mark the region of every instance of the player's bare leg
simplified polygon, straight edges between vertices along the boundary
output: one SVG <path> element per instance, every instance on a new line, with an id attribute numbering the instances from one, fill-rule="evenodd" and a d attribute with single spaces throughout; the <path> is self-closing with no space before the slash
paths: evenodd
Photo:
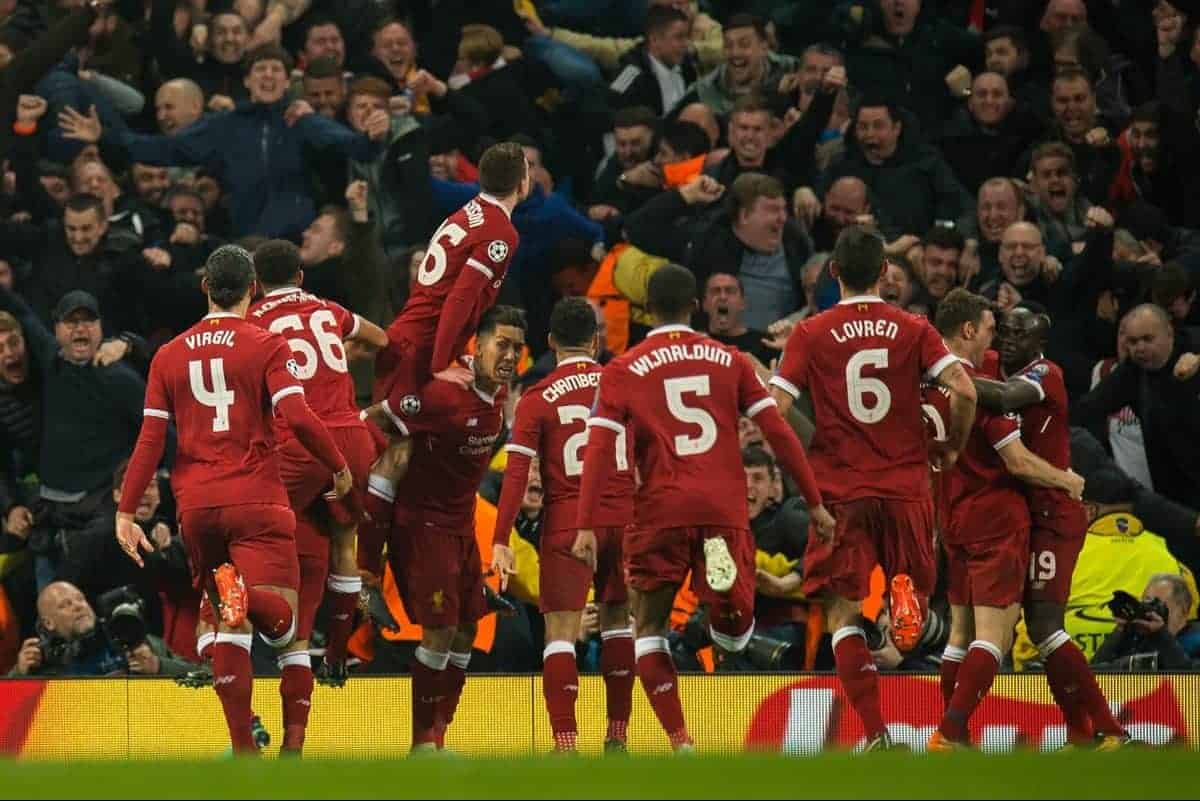
<path id="1" fill-rule="evenodd" d="M 943 713 L 948 708 L 956 686 L 958 670 L 966 656 L 969 645 L 975 638 L 974 617 L 970 606 L 950 605 L 950 630 L 941 663 L 941 690 L 944 704 Z"/>
<path id="2" fill-rule="evenodd" d="M 824 608 L 827 629 L 831 634 L 837 674 L 848 699 L 862 722 L 867 740 L 866 751 L 888 750 L 894 747 L 883 720 L 881 711 L 877 669 L 867 644 L 866 635 L 861 626 L 861 602 L 834 596 L 825 599 Z"/>
<path id="3" fill-rule="evenodd" d="M 607 729 L 605 739 L 605 752 L 622 753 L 626 751 L 627 731 L 632 705 L 632 692 L 635 679 L 635 653 L 629 606 L 624 603 L 600 604 L 598 611 L 601 630 L 601 671 L 605 685 L 606 695 Z"/>
<path id="4" fill-rule="evenodd" d="M 477 631 L 477 623 L 469 623 L 458 626 L 450 646 L 449 661 L 443 674 L 444 688 L 443 697 L 436 711 L 436 741 L 438 749 L 444 748 L 446 730 L 453 721 L 465 684 L 467 672 Z"/>
<path id="5" fill-rule="evenodd" d="M 445 696 L 446 671 L 450 661 L 450 653 L 457 631 L 456 627 L 433 627 L 427 626 L 423 628 L 421 643 L 416 650 L 411 666 L 412 684 L 412 706 L 413 752 L 437 749 L 437 715 L 438 709 Z"/>
<path id="6" fill-rule="evenodd" d="M 575 708 L 579 690 L 579 678 L 576 659 L 575 644 L 580 634 L 583 610 L 550 611 L 544 614 L 545 634 L 545 646 L 543 654 L 543 693 L 555 743 L 555 751 L 568 753 L 576 751 L 577 727 Z"/>
<path id="7" fill-rule="evenodd" d="M 1064 629 L 1064 606 L 1050 601 L 1026 600 L 1024 607 L 1028 634 L 1041 655 L 1052 694 L 1063 713 L 1068 729 L 1068 742 L 1075 745 L 1091 745 L 1094 733 L 1102 736 L 1097 750 L 1114 750 L 1130 742 L 1128 735 L 1113 715 L 1083 653 Z"/>
<path id="8" fill-rule="evenodd" d="M 670 585 L 647 591 L 630 590 L 637 637 L 635 644 L 636 668 L 648 700 L 675 751 L 692 751 L 694 744 L 686 728 L 679 694 L 677 673 L 669 652 L 667 633 L 670 614 L 678 588 Z"/>
<path id="9" fill-rule="evenodd" d="M 324 666 L 320 679 L 320 684 L 337 687 L 344 686 L 347 675 L 345 662 L 348 641 L 352 631 L 355 611 L 362 586 L 362 579 L 358 572 L 357 549 L 357 527 L 340 525 L 331 523 L 330 552 L 330 568 L 327 583 L 327 592 L 330 606 Z"/>
<path id="10" fill-rule="evenodd" d="M 951 751 L 969 744 L 968 722 L 972 714 L 990 689 L 1005 654 L 1012 645 L 1012 631 L 1019 614 L 1020 604 L 1014 603 L 1005 607 L 975 606 L 972 611 L 974 638 L 966 649 L 966 655 L 958 671 L 955 689 L 938 728 L 929 739 L 927 751 Z"/>

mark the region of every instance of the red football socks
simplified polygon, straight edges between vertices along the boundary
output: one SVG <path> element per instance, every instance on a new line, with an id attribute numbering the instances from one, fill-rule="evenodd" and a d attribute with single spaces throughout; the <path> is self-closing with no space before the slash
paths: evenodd
<path id="1" fill-rule="evenodd" d="M 669 646 L 666 637 L 639 637 L 635 644 L 636 663 L 637 671 L 648 700 L 660 723 L 667 734 L 673 749 L 691 745 L 692 741 L 686 728 L 679 695 L 677 674 L 668 650 Z"/>
<path id="2" fill-rule="evenodd" d="M 579 691 L 579 681 L 574 644 L 564 641 L 553 641 L 544 648 L 543 692 L 551 726 L 555 739 L 555 749 L 561 751 L 574 751 L 577 732 L 575 706 Z"/>
<path id="3" fill-rule="evenodd" d="M 1091 744 L 1094 733 L 1122 736 L 1126 732 L 1115 719 L 1083 653 L 1066 632 L 1059 630 L 1037 646 L 1042 656 L 1047 678 L 1053 697 L 1063 713 L 1068 729 L 1068 741 L 1077 744 Z"/>
<path id="4" fill-rule="evenodd" d="M 627 729 L 632 707 L 632 693 L 635 680 L 635 652 L 632 630 L 627 628 L 602 632 L 600 666 L 606 690 L 606 708 L 608 720 L 606 739 L 625 742 Z"/>
<path id="5" fill-rule="evenodd" d="M 294 625 L 294 617 L 291 606 L 283 597 L 272 591 L 252 587 L 247 589 L 248 607 L 247 616 L 256 629 L 264 635 L 268 640 L 277 641 L 286 636 Z"/>
<path id="6" fill-rule="evenodd" d="M 955 742 L 966 743 L 969 739 L 968 723 L 971 716 L 987 693 L 993 683 L 1003 657 L 999 647 L 989 642 L 978 640 L 971 643 L 966 657 L 958 671 L 955 689 L 939 727 L 943 736 Z"/>
<path id="7" fill-rule="evenodd" d="M 436 712 L 437 746 L 443 748 L 446 730 L 453 721 L 466 681 L 466 672 L 470 658 L 470 653 L 460 653 L 451 651 L 448 655 L 448 662 L 442 676 L 442 697 Z"/>
<path id="8" fill-rule="evenodd" d="M 358 575 L 352 576 L 335 575 L 331 574 L 327 581 L 329 608 L 329 616 L 326 629 L 327 642 L 324 660 L 328 664 L 345 661 L 348 641 L 351 633 L 362 581 Z"/>
<path id="9" fill-rule="evenodd" d="M 279 690 L 282 701 L 284 730 L 283 751 L 300 752 L 304 742 L 310 709 L 314 682 L 309 654 L 304 650 L 281 655 L 277 661 L 282 672 Z"/>
<path id="10" fill-rule="evenodd" d="M 251 705 L 253 676 L 250 655 L 251 635 L 219 633 L 213 648 L 213 663 L 214 687 L 222 705 L 235 754 L 257 754 L 251 730 L 252 709 Z"/>
<path id="11" fill-rule="evenodd" d="M 944 649 L 940 671 L 940 686 L 944 704 L 943 713 L 948 709 L 955 689 L 957 674 L 966 655 L 966 651 L 959 647 L 947 645 Z"/>
<path id="12" fill-rule="evenodd" d="M 437 712 L 439 703 L 443 700 L 443 675 L 449 660 L 449 654 L 428 651 L 422 647 L 418 647 L 411 665 L 412 687 L 412 723 L 413 747 L 429 743 L 437 743 Z"/>
<path id="13" fill-rule="evenodd" d="M 861 720 L 866 737 L 870 739 L 885 733 L 886 729 L 882 717 L 877 679 L 878 671 L 867 645 L 865 634 L 862 629 L 855 627 L 843 627 L 833 634 L 833 648 L 837 674 L 849 701 Z"/>

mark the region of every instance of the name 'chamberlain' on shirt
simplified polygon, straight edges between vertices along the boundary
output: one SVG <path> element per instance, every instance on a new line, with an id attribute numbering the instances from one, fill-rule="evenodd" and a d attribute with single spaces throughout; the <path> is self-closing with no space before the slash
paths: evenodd
<path id="1" fill-rule="evenodd" d="M 732 366 L 732 355 L 723 348 L 705 344 L 682 344 L 657 348 L 638 358 L 630 364 L 629 368 L 636 376 L 643 377 L 658 367 L 683 361 L 703 360 L 713 362 L 725 367 Z"/>

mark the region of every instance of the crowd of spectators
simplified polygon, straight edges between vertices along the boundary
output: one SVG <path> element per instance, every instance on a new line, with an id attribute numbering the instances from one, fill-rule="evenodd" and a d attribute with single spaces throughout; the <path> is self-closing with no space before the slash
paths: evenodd
<path id="1" fill-rule="evenodd" d="M 872 223 L 888 243 L 880 291 L 886 301 L 931 318 L 950 289 L 964 285 L 994 300 L 1000 311 L 1025 303 L 1053 319 L 1048 356 L 1063 366 L 1072 398 L 1074 469 L 1085 477 L 1093 524 L 1077 575 L 1079 606 L 1102 606 L 1116 589 L 1163 602 L 1169 614 L 1074 633 L 1107 666 L 1186 667 L 1197 658 L 1194 572 L 1200 565 L 1200 306 L 1200 2 L 1178 0 L 517 0 L 511 3 L 388 0 L 0 0 L 0 580 L 0 668 L 20 674 L 58 672 L 178 673 L 194 654 L 194 595 L 165 477 L 145 497 L 138 513 L 158 550 L 139 572 L 112 545 L 113 494 L 138 432 L 145 373 L 155 349 L 205 313 L 199 271 L 219 244 L 285 236 L 300 244 L 306 287 L 386 326 L 400 308 L 434 227 L 478 190 L 475 160 L 493 141 L 520 141 L 536 176 L 536 189 L 512 214 L 521 241 L 500 298 L 527 310 L 530 354 L 518 390 L 545 374 L 548 312 L 561 294 L 590 297 L 604 328 L 605 357 L 621 352 L 647 332 L 647 279 L 668 260 L 693 269 L 705 291 L 696 326 L 752 355 L 768 371 L 792 325 L 839 299 L 826 260 L 841 229 Z M 730 670 L 830 666 L 815 606 L 798 593 L 808 516 L 749 419 L 741 425 L 747 501 L 758 546 L 758 638 Z M 532 481 L 517 529 L 527 547 L 523 573 L 476 669 L 537 670 L 541 639 L 534 580 L 541 486 Z M 405 624 L 385 584 L 355 642 L 359 658 L 387 670 Z M 875 620 L 881 667 L 927 669 L 945 641 L 944 608 L 936 598 L 919 652 L 903 656 L 888 646 L 886 614 Z M 693 601 L 681 594 L 672 649 L 681 665 L 712 668 Z M 148 636 L 136 644 L 115 639 L 106 593 L 123 586 L 143 600 Z M 595 661 L 596 626 L 586 624 L 579 659 Z M 354 373 L 361 396 L 370 392 L 370 364 Z M 481 490 L 481 508 L 497 495 L 494 474 Z"/>

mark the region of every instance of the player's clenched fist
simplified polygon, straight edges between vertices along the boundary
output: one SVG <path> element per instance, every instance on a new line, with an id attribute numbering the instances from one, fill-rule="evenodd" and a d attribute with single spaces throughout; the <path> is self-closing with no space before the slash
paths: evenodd
<path id="1" fill-rule="evenodd" d="M 594 529 L 579 529 L 574 543 L 572 547 L 572 556 L 588 564 L 591 569 L 595 571 L 597 564 L 596 556 L 597 552 L 597 544 Z"/>
<path id="2" fill-rule="evenodd" d="M 813 524 L 817 536 L 822 542 L 831 543 L 835 536 L 836 526 L 836 522 L 834 518 L 824 505 L 819 505 L 810 510 L 810 518 Z"/>

